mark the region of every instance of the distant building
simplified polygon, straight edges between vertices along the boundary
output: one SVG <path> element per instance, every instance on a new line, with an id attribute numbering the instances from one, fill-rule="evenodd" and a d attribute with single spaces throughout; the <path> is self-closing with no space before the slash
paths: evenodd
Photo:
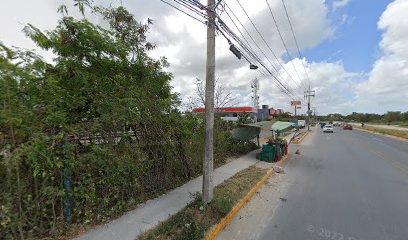
<path id="1" fill-rule="evenodd" d="M 284 113 L 285 112 L 281 109 L 274 109 L 272 106 L 270 109 L 268 105 L 262 105 L 262 108 L 257 110 L 259 111 L 256 114 L 256 118 L 257 116 L 258 121 L 265 121 L 269 120 L 269 117 L 275 117 L 280 115 Z"/>
<path id="2" fill-rule="evenodd" d="M 269 117 L 270 113 L 269 106 L 267 105 L 262 105 L 262 108 L 257 110 L 256 116 L 258 121 L 267 121 Z"/>
<path id="3" fill-rule="evenodd" d="M 284 113 L 285 112 L 281 109 L 278 109 L 270 108 L 269 111 L 270 116 L 278 116 Z"/>

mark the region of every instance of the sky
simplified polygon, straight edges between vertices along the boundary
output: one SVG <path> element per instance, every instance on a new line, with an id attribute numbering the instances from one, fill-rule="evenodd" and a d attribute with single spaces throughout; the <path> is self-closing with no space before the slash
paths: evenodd
<path id="1" fill-rule="evenodd" d="M 239 60 L 230 52 L 227 40 L 219 33 L 216 38 L 216 76 L 221 84 L 237 98 L 236 105 L 243 106 L 251 106 L 251 81 L 255 78 L 259 79 L 260 91 L 260 103 L 293 112 L 290 104 L 290 100 L 300 100 L 304 103 L 303 95 L 309 83 L 316 94 L 312 101 L 312 107 L 316 107 L 319 114 L 337 113 L 348 114 L 355 112 L 383 113 L 387 111 L 408 111 L 408 0 L 385 1 L 381 0 L 284 0 L 300 50 L 299 56 L 281 0 L 268 0 L 285 44 L 289 52 L 289 56 L 280 38 L 265 0 L 239 0 L 245 10 L 261 35 L 256 30 L 240 7 L 237 0 L 222 0 L 231 8 L 219 13 L 221 18 L 235 33 L 239 33 L 233 22 L 229 20 L 227 13 L 235 13 L 242 23 L 243 27 L 236 23 L 256 53 L 279 80 L 294 92 L 295 97 L 289 97 L 278 88 L 274 78 L 249 69 L 249 63 L 243 59 Z M 205 80 L 206 46 L 206 26 L 158 0 L 95 0 L 94 4 L 106 6 L 125 6 L 140 22 L 145 22 L 147 18 L 153 19 L 154 23 L 148 34 L 148 40 L 156 44 L 157 48 L 148 54 L 154 58 L 166 56 L 171 66 L 166 70 L 173 74 L 172 86 L 174 91 L 179 93 L 184 101 L 195 94 L 195 78 Z M 28 22 L 43 30 L 54 29 L 60 16 L 57 11 L 59 4 L 74 5 L 69 0 L 3 1 L 0 11 L 0 41 L 6 44 L 36 50 L 48 60 L 52 62 L 53 54 L 38 49 L 21 31 Z M 74 16 L 81 17 L 74 9 L 69 9 Z M 304 104 L 301 110 L 303 114 L 306 110 Z M 98 19 L 94 17 L 93 22 L 98 23 Z M 256 44 L 251 41 L 250 36 L 255 40 Z"/>

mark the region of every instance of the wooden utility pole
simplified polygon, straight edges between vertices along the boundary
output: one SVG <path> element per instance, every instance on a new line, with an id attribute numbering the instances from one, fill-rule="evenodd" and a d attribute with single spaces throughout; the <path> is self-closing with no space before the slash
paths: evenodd
<path id="1" fill-rule="evenodd" d="M 213 198 L 213 157 L 214 147 L 213 143 L 214 119 L 214 93 L 215 71 L 215 0 L 207 0 L 207 14 L 208 18 L 207 33 L 207 49 L 206 72 L 205 106 L 206 117 L 205 120 L 205 150 L 203 164 L 203 182 L 202 189 L 203 201 L 208 204 Z"/>

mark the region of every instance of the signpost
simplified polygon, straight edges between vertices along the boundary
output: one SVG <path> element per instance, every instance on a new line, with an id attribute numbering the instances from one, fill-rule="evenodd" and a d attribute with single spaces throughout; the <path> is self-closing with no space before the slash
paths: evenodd
<path id="1" fill-rule="evenodd" d="M 297 109 L 301 107 L 296 107 L 301 105 L 301 101 L 297 100 L 298 101 L 291 101 L 291 106 L 294 106 L 295 112 L 295 116 L 297 115 L 296 112 L 297 114 Z"/>

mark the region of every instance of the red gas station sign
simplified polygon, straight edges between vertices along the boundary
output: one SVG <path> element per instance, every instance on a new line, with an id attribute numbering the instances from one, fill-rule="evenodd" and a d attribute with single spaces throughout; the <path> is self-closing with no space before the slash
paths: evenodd
<path id="1" fill-rule="evenodd" d="M 216 108 L 215 107 L 214 112 L 219 113 L 241 113 L 258 112 L 252 107 L 229 107 L 225 108 Z M 193 109 L 193 112 L 196 113 L 205 113 L 205 108 L 196 108 L 198 109 Z"/>

